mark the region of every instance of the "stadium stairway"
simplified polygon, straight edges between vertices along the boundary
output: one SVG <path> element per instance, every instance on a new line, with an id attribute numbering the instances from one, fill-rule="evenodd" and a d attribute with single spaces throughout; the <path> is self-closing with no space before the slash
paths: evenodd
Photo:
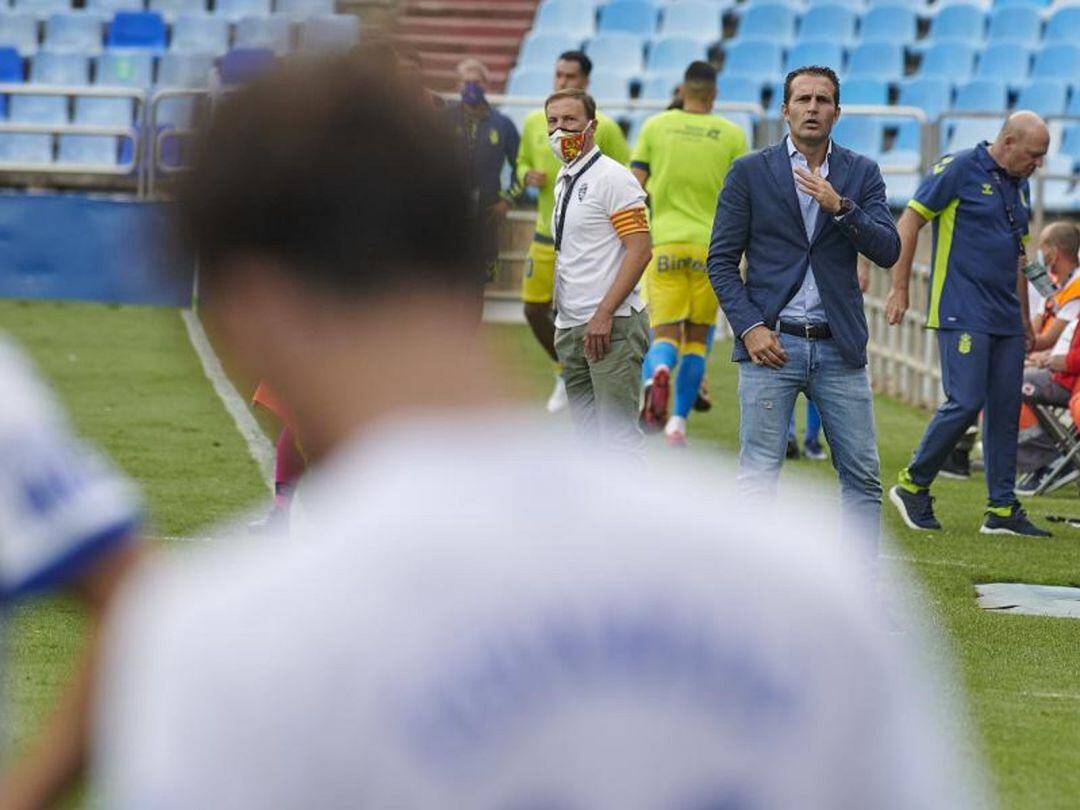
<path id="1" fill-rule="evenodd" d="M 400 42 L 411 46 L 420 52 L 428 87 L 438 90 L 454 90 L 457 86 L 456 64 L 462 59 L 471 56 L 481 59 L 492 73 L 490 92 L 501 92 L 505 85 L 507 75 L 517 58 L 523 36 L 532 26 L 538 0 L 403 0 L 397 21 L 395 38 Z"/>

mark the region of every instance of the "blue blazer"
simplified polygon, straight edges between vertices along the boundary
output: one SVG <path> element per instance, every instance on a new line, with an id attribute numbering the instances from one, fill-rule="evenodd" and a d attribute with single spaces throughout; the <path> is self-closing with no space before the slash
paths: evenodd
<path id="1" fill-rule="evenodd" d="M 891 267 L 900 255 L 900 239 L 887 203 L 884 183 L 876 162 L 834 143 L 829 159 L 829 182 L 839 195 L 850 198 L 856 207 L 839 222 L 820 210 L 812 237 L 807 240 L 789 158 L 783 141 L 734 161 L 718 199 L 707 262 L 711 283 L 736 337 L 732 360 L 741 362 L 749 358 L 740 336 L 757 322 L 774 328 L 779 314 L 798 291 L 811 262 L 831 332 L 842 357 L 853 366 L 865 367 L 868 332 L 857 276 L 857 254 L 861 253 L 880 266 Z M 740 275 L 740 259 L 745 251 L 747 259 L 746 281 Z"/>

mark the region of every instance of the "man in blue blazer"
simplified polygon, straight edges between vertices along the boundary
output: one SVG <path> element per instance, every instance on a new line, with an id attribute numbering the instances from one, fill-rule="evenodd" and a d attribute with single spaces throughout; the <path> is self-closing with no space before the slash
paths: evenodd
<path id="1" fill-rule="evenodd" d="M 772 496 L 785 455 L 789 420 L 797 394 L 802 391 L 818 406 L 839 478 L 845 515 L 858 521 L 858 528 L 872 550 L 877 546 L 882 496 L 870 384 L 866 369 L 867 326 L 857 274 L 857 258 L 860 253 L 882 267 L 891 267 L 900 255 L 900 239 L 886 201 L 885 186 L 876 163 L 831 141 L 831 129 L 840 115 L 840 86 L 835 74 L 830 68 L 812 66 L 795 69 L 785 79 L 782 113 L 790 131 L 782 142 L 734 162 L 718 201 L 708 258 L 708 273 L 736 339 L 732 359 L 739 363 L 740 425 L 739 485 L 749 494 Z M 745 280 L 740 273 L 740 261 L 746 253 Z"/>

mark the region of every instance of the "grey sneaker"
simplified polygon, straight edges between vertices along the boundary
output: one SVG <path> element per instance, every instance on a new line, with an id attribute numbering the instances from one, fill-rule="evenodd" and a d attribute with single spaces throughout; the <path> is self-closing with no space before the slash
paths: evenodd
<path id="1" fill-rule="evenodd" d="M 980 533 L 987 534 L 1002 534 L 1035 537 L 1051 537 L 1052 533 L 1036 526 L 1029 520 L 1022 506 L 1018 503 L 1013 503 L 1010 514 L 1006 516 L 1001 516 L 993 512 L 988 511 L 980 528 Z"/>

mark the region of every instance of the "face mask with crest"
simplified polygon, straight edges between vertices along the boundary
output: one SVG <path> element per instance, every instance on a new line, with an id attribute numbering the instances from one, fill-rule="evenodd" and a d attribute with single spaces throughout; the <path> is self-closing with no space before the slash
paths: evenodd
<path id="1" fill-rule="evenodd" d="M 565 164 L 571 163 L 579 157 L 584 150 L 585 137 L 592 126 L 592 121 L 581 132 L 575 132 L 562 129 L 557 129 L 549 135 L 549 143 L 554 154 L 559 160 Z"/>

